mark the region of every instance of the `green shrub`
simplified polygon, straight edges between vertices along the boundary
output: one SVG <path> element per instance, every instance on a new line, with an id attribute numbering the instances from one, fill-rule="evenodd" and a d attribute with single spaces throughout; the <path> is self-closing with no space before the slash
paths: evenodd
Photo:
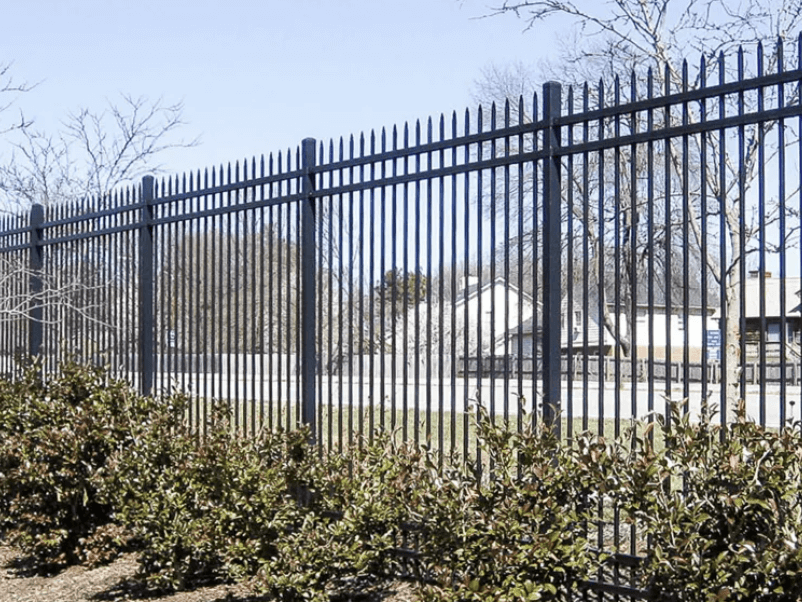
<path id="1" fill-rule="evenodd" d="M 168 422 L 153 425 L 134 445 L 123 450 L 113 458 L 113 478 L 107 482 L 106 494 L 116 509 L 116 518 L 131 529 L 143 546 L 140 556 L 141 569 L 150 585 L 165 589 L 182 589 L 191 581 L 207 578 L 217 580 L 241 579 L 255 574 L 260 566 L 275 555 L 276 541 L 291 527 L 300 523 L 298 495 L 304 489 L 311 459 L 306 440 L 309 433 L 304 430 L 288 433 L 265 433 L 260 437 L 244 438 L 232 434 L 225 409 L 216 408 L 207 438 L 200 442 L 194 433 Z"/>
<path id="2" fill-rule="evenodd" d="M 672 424 L 664 428 L 666 450 L 631 468 L 637 474 L 632 490 L 632 513 L 652 541 L 642 573 L 652 600 L 701 601 L 724 600 L 774 601 L 802 599 L 802 473 L 802 436 L 799 425 L 778 432 L 763 428 L 747 420 L 742 406 L 734 424 L 729 426 L 726 437 L 722 437 L 721 427 L 705 419 L 696 424 L 676 406 L 673 411 Z"/>
<path id="3" fill-rule="evenodd" d="M 513 432 L 481 412 L 477 429 L 483 462 L 449 458 L 442 463 L 428 448 L 397 444 L 392 436 L 382 436 L 321 460 L 305 429 L 240 438 L 230 426 L 226 409 L 214 408 L 207 438 L 201 439 L 183 422 L 187 399 L 180 395 L 159 399 L 141 397 L 100 370 L 66 363 L 54 377 L 44 380 L 34 364 L 13 380 L 0 380 L 0 529 L 7 540 L 44 565 L 82 560 L 96 562 L 112 557 L 131 536 L 139 542 L 142 574 L 152 586 L 177 590 L 198 579 L 245 580 L 283 600 L 326 600 L 331 594 L 350 595 L 400 567 L 394 548 L 405 544 L 401 534 L 411 524 L 417 524 L 418 578 L 426 578 L 418 593 L 427 600 L 568 600 L 596 570 L 601 559 L 587 540 L 601 509 L 619 511 L 650 544 L 640 575 L 652 601 L 758 600 L 802 600 L 802 424 L 779 430 L 764 429 L 747 420 L 743 408 L 725 433 L 707 417 L 695 421 L 677 405 L 661 435 L 666 447 L 656 450 L 639 424 L 617 442 L 582 433 L 566 444 L 543 426 Z"/>
<path id="4" fill-rule="evenodd" d="M 58 373 L 42 381 L 37 365 L 32 365 L 13 381 L 0 381 L 0 519 L 8 541 L 42 564 L 75 562 L 82 559 L 98 561 L 111 557 L 125 538 L 121 532 L 111 527 L 113 508 L 97 496 L 98 483 L 112 454 L 132 444 L 152 415 L 163 408 L 163 401 L 140 397 L 125 383 L 109 379 L 103 370 L 67 362 L 61 366 Z"/>
<path id="5" fill-rule="evenodd" d="M 340 596 L 354 595 L 373 581 L 394 572 L 398 567 L 398 557 L 393 553 L 403 526 L 411 520 L 417 497 L 426 490 L 434 464 L 429 453 L 410 444 L 397 445 L 391 437 L 379 434 L 373 443 L 362 441 L 342 455 L 335 455 L 320 464 L 311 484 L 313 497 L 308 513 L 296 531 L 289 533 L 278 542 L 276 555 L 260 572 L 257 582 L 260 589 L 284 600 L 324 600 L 334 591 Z"/>
<path id="6" fill-rule="evenodd" d="M 589 438 L 577 447 L 564 446 L 548 428 L 528 428 L 520 434 L 492 424 L 488 416 L 482 416 L 478 429 L 482 449 L 489 462 L 481 472 L 476 464 L 448 468 L 427 493 L 429 498 L 421 507 L 425 532 L 421 546 L 425 562 L 436 584 L 424 587 L 421 594 L 428 600 L 505 600 L 570 599 L 579 582 L 588 577 L 596 562 L 585 537 L 593 503 L 600 493 L 605 467 L 611 463 L 602 459 L 599 449 L 606 454 L 606 447 Z"/>

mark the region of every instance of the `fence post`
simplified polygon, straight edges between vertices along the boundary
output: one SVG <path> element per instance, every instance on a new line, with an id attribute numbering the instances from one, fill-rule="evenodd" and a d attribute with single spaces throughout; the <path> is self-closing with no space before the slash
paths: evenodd
<path id="1" fill-rule="evenodd" d="M 561 168 L 561 159 L 557 153 L 561 140 L 560 126 L 554 123 L 561 115 L 561 85 L 555 82 L 547 82 L 543 89 L 543 113 L 547 127 L 544 131 L 544 149 L 546 156 L 543 167 L 544 204 L 543 227 L 544 236 L 543 261 L 544 280 L 543 289 L 543 421 L 554 429 L 560 435 L 561 384 L 561 352 L 560 341 L 561 315 Z"/>
<path id="2" fill-rule="evenodd" d="M 30 256 L 29 260 L 30 272 L 29 288 L 31 301 L 29 317 L 28 334 L 29 341 L 28 352 L 31 357 L 39 356 L 42 352 L 43 334 L 43 304 L 42 299 L 43 285 L 41 273 L 44 267 L 43 246 L 43 232 L 44 212 L 42 204 L 34 204 L 31 209 L 30 216 Z"/>
<path id="3" fill-rule="evenodd" d="M 139 338 L 138 343 L 140 388 L 142 395 L 150 395 L 153 391 L 154 359 L 154 288 L 153 257 L 154 177 L 145 175 L 142 180 L 141 193 L 141 214 L 139 232 L 138 259 L 139 301 Z"/>
<path id="4" fill-rule="evenodd" d="M 313 195 L 315 189 L 314 170 L 316 166 L 316 139 L 307 138 L 302 141 L 302 166 L 303 173 L 302 184 L 301 218 L 302 222 L 301 236 L 301 382 L 302 422 L 310 428 L 310 435 L 312 442 L 316 442 L 316 351 L 315 347 L 316 329 L 316 280 L 317 276 L 316 253 L 315 201 Z"/>

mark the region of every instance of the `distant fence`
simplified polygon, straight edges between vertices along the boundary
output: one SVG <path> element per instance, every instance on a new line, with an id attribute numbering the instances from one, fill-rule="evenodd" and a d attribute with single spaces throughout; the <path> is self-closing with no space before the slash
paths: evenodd
<path id="1" fill-rule="evenodd" d="M 633 383 L 633 364 L 617 362 L 614 357 L 595 357 L 586 363 L 581 357 L 572 357 L 570 361 L 564 357 L 561 362 L 561 378 L 582 382 L 586 376 L 591 380 L 598 380 L 601 373 L 610 382 L 617 373 L 626 382 Z M 529 359 L 520 360 L 514 357 L 470 357 L 461 359 L 456 362 L 458 376 L 464 374 L 463 369 L 467 362 L 468 375 L 476 376 L 480 371 L 485 374 L 494 373 L 500 376 L 515 377 L 519 371 L 526 375 L 538 374 L 542 369 L 542 362 Z M 743 367 L 746 383 L 753 385 L 761 384 L 760 378 L 762 373 L 765 384 L 780 384 L 784 368 L 786 385 L 802 386 L 802 362 L 789 360 L 783 364 L 779 362 L 745 362 Z M 681 362 L 673 362 L 667 365 L 665 361 L 654 361 L 650 364 L 647 359 L 641 359 L 634 367 L 634 382 L 647 383 L 650 369 L 655 378 L 667 383 L 682 383 L 685 376 L 685 365 Z M 720 360 L 713 360 L 704 364 L 692 362 L 688 365 L 687 375 L 691 383 L 720 384 L 725 377 Z"/>

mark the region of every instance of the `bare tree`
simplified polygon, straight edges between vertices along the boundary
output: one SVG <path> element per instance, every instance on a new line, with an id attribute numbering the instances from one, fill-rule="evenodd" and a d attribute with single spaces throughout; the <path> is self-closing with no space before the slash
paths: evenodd
<path id="1" fill-rule="evenodd" d="M 777 0 L 745 0 L 734 5 L 726 0 L 663 0 L 659 2 L 645 2 L 641 0 L 612 0 L 602 3 L 561 0 L 505 1 L 491 10 L 491 15 L 514 14 L 531 30 L 559 20 L 570 22 L 570 32 L 561 31 L 557 54 L 539 66 L 541 79 L 554 79 L 577 86 L 586 81 L 611 80 L 617 72 L 631 73 L 639 93 L 645 92 L 646 82 L 650 82 L 654 90 L 677 92 L 685 85 L 690 89 L 701 87 L 723 67 L 730 78 L 753 75 L 755 71 L 741 61 L 726 63 L 722 58 L 741 52 L 742 47 L 762 49 L 762 40 L 791 41 L 802 25 L 802 3 Z M 743 198 L 756 179 L 759 160 L 758 137 L 779 126 L 775 123 L 759 128 L 744 128 L 745 150 L 741 158 L 732 152 L 732 140 L 692 137 L 690 153 L 702 158 L 702 144 L 708 144 L 707 157 L 723 151 L 723 175 L 718 165 L 707 171 L 705 180 L 695 176 L 685 183 L 691 201 L 683 220 L 689 228 L 699 262 L 721 287 L 726 318 L 728 405 L 734 407 L 740 395 L 740 314 L 742 279 L 747 255 L 754 251 L 758 228 L 754 208 L 742 207 Z M 702 241 L 703 221 L 723 216 L 724 238 L 711 245 Z M 671 140 L 665 152 L 674 179 L 681 173 L 679 141 Z M 764 73 L 774 71 L 784 56 L 780 44 L 763 58 Z M 776 199 L 761 218 L 764 227 L 779 220 L 780 199 Z M 710 58 L 690 74 L 684 58 L 691 53 Z M 593 88 L 596 102 L 604 102 L 605 90 L 618 94 L 618 82 L 614 86 Z M 644 208 L 622 207 L 634 225 Z M 699 201 L 704 187 L 710 199 L 718 199 L 703 211 Z M 796 89 L 782 99 L 784 103 L 799 102 Z M 688 118 L 691 122 L 700 120 L 698 108 L 693 107 Z M 667 255 L 671 253 L 672 241 L 667 236 L 663 243 Z M 722 246 L 727 250 L 727 262 L 722 264 L 719 253 Z M 736 102 L 756 103 L 756 98 L 730 99 Z M 677 217 L 669 216 L 665 223 L 678 226 Z M 790 244 L 790 232 L 783 237 L 786 245 Z M 674 211 L 668 202 L 667 211 Z"/>
<path id="2" fill-rule="evenodd" d="M 13 224 L 26 225 L 29 212 L 35 204 L 45 207 L 45 219 L 53 216 L 56 209 L 67 205 L 97 210 L 119 202 L 121 185 L 135 185 L 143 175 L 161 171 L 159 160 L 166 149 L 196 144 L 179 139 L 178 131 L 182 124 L 182 105 L 130 96 L 123 96 L 102 110 L 81 109 L 67 116 L 59 132 L 44 132 L 20 111 L 19 117 L 0 121 L 0 131 L 11 152 L 0 158 L 0 212 L 7 227 L 13 229 Z M 95 353 L 102 351 L 95 340 L 88 346 L 74 338 L 96 338 L 121 351 L 133 331 L 130 324 L 113 317 L 110 298 L 132 298 L 131 283 L 119 276 L 135 269 L 135 249 L 129 242 L 116 245 L 101 241 L 88 253 L 71 243 L 51 250 L 46 256 L 42 266 L 31 266 L 27 254 L 20 252 L 18 239 L 6 250 L 0 250 L 0 283 L 3 289 L 3 302 L 0 306 L 0 323 L 39 320 L 53 335 L 45 337 L 48 351 L 79 348 Z M 10 64 L 0 65 L 0 117 L 11 116 L 19 95 L 33 88 L 12 78 Z M 122 320 L 131 321 L 128 314 Z"/>
<path id="3" fill-rule="evenodd" d="M 145 174 L 159 173 L 163 166 L 158 162 L 162 153 L 171 148 L 193 146 L 197 141 L 186 141 L 175 138 L 182 124 L 182 104 L 166 104 L 161 99 L 150 101 L 144 98 L 124 95 L 119 102 L 109 102 L 107 108 L 101 111 L 81 109 L 68 116 L 61 131 L 54 133 L 37 130 L 34 123 L 26 122 L 18 127 L 11 142 L 12 150 L 11 157 L 0 166 L 0 206 L 6 211 L 18 212 L 36 204 L 52 207 L 70 202 L 76 203 L 93 198 L 100 204 L 113 189 L 122 185 L 135 183 Z"/>
<path id="4" fill-rule="evenodd" d="M 296 353 L 298 341 L 298 319 L 299 283 L 296 276 L 300 254 L 297 242 L 288 239 L 281 225 L 254 215 L 233 215 L 224 225 L 213 223 L 191 232 L 177 233 L 174 243 L 164 250 L 160 261 L 159 276 L 164 283 L 164 312 L 161 330 L 175 333 L 175 348 L 183 353 Z M 161 343 L 167 349 L 168 341 Z"/>

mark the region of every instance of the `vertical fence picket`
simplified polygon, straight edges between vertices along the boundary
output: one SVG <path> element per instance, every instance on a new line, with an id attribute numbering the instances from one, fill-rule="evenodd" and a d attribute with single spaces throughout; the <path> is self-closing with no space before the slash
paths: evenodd
<path id="1" fill-rule="evenodd" d="M 154 209 L 153 205 L 154 195 L 154 178 L 146 175 L 142 180 L 140 196 L 141 212 L 139 232 L 139 253 L 138 257 L 139 273 L 138 289 L 139 293 L 139 346 L 138 350 L 140 387 L 142 393 L 146 395 L 153 393 L 154 375 L 154 253 L 154 229 L 153 225 Z"/>
<path id="2" fill-rule="evenodd" d="M 558 154 L 561 143 L 561 133 L 558 121 L 561 115 L 561 85 L 551 82 L 544 85 L 543 98 L 544 120 L 548 126 L 544 131 L 544 151 L 545 157 L 543 202 L 544 206 L 543 229 L 544 234 L 543 267 L 544 276 L 543 289 L 544 334 L 543 355 L 543 421 L 553 428 L 559 437 L 560 431 L 561 394 L 561 375 L 560 322 L 562 265 L 561 236 L 562 225 L 561 202 L 561 160 Z"/>
<path id="3" fill-rule="evenodd" d="M 30 248 L 29 255 L 30 277 L 29 288 L 31 295 L 28 324 L 28 353 L 33 357 L 38 357 L 42 354 L 43 334 L 44 327 L 43 320 L 44 316 L 42 271 L 44 267 L 44 257 L 42 225 L 44 221 L 44 209 L 42 205 L 36 204 L 31 208 L 29 217 L 30 231 Z"/>

